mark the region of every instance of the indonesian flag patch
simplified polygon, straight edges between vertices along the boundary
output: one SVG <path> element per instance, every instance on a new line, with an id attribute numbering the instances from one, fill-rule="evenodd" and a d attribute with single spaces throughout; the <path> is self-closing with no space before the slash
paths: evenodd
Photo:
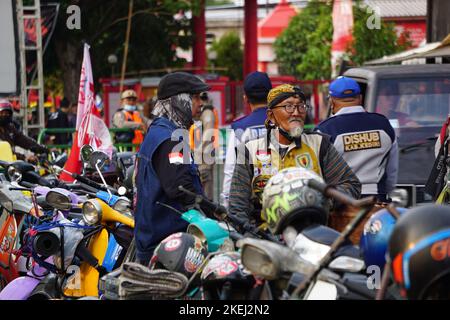
<path id="1" fill-rule="evenodd" d="M 175 152 L 173 153 L 169 153 L 168 158 L 169 156 L 169 162 L 172 164 L 183 164 L 183 154 L 180 152 Z"/>

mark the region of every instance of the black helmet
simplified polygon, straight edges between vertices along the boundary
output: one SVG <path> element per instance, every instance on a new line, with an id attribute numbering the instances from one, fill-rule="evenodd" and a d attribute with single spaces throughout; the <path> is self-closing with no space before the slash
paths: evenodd
<path id="1" fill-rule="evenodd" d="M 184 72 L 173 72 L 162 77 L 159 84 L 157 94 L 158 99 L 161 100 L 167 99 L 175 95 L 183 93 L 195 94 L 199 94 L 205 91 L 210 90 L 210 87 L 198 77 L 192 74 Z"/>
<path id="2" fill-rule="evenodd" d="M 207 263 L 202 272 L 201 277 L 201 284 L 207 299 L 222 299 L 231 300 L 237 299 L 239 300 L 248 298 L 251 288 L 253 288 L 256 282 L 255 278 L 250 272 L 245 269 L 241 262 L 240 256 L 240 252 L 225 252 L 215 256 Z"/>
<path id="3" fill-rule="evenodd" d="M 410 209 L 406 214 L 402 215 L 396 224 L 389 241 L 388 250 L 394 282 L 399 286 L 402 296 L 409 299 L 450 299 L 450 207 L 432 204 Z"/>
<path id="4" fill-rule="evenodd" d="M 163 240 L 156 248 L 150 262 L 150 269 L 156 269 L 160 268 L 181 273 L 187 276 L 188 278 L 194 274 L 201 265 L 206 257 L 207 251 L 199 238 L 190 234 L 180 232 L 171 235 Z"/>
<path id="5" fill-rule="evenodd" d="M 323 179 L 312 171 L 298 167 L 291 167 L 282 170 L 271 178 L 269 180 L 264 188 L 262 199 L 262 210 L 261 215 L 263 220 L 267 221 L 269 230 L 274 234 L 280 234 L 286 226 L 291 225 L 296 228 L 299 232 L 304 228 L 312 224 L 327 224 L 329 209 L 329 201 L 319 192 L 307 186 L 307 181 L 311 179 L 315 179 L 323 183 Z"/>

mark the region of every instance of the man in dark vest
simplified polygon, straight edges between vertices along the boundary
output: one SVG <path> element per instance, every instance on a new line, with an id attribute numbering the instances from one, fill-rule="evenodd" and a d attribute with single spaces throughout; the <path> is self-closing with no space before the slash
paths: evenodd
<path id="1" fill-rule="evenodd" d="M 178 213 L 161 204 L 168 205 L 180 211 L 184 211 L 195 203 L 195 198 L 178 190 L 180 185 L 189 190 L 198 194 L 203 193 L 197 167 L 193 162 L 189 146 L 189 128 L 193 124 L 192 109 L 202 103 L 199 94 L 210 89 L 208 85 L 194 75 L 182 72 L 176 72 L 164 76 L 160 81 L 157 95 L 158 99 L 152 112 L 155 117 L 149 128 L 138 154 L 135 175 L 137 189 L 135 203 L 135 238 L 137 250 L 137 261 L 147 266 L 156 246 L 166 237 L 175 232 L 185 231 L 188 225 Z"/>

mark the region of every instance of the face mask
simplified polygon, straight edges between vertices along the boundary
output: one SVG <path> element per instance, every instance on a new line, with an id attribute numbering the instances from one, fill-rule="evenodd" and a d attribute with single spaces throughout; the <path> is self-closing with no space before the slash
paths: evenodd
<path id="1" fill-rule="evenodd" d="M 124 105 L 124 110 L 129 111 L 136 111 L 137 107 L 136 106 L 128 105 Z"/>
<path id="2" fill-rule="evenodd" d="M 280 127 L 278 129 L 281 135 L 283 136 L 290 141 L 293 141 L 300 138 L 302 133 L 303 133 L 303 127 L 298 127 L 294 129 L 289 132 Z"/>

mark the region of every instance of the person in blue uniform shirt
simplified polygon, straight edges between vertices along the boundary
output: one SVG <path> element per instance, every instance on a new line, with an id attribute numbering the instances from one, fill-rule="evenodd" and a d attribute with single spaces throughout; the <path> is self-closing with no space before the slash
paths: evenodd
<path id="1" fill-rule="evenodd" d="M 231 182 L 235 166 L 236 156 L 236 148 L 240 143 L 259 138 L 264 136 L 267 132 L 264 124 L 267 117 L 267 96 L 272 87 L 271 81 L 266 73 L 256 71 L 247 75 L 244 81 L 244 102 L 249 104 L 252 112 L 248 115 L 235 120 L 231 125 L 231 131 L 228 140 L 224 170 L 224 176 L 223 187 L 221 195 L 221 201 L 224 206 L 228 208 L 228 202 Z"/>
<path id="2" fill-rule="evenodd" d="M 202 103 L 199 94 L 210 89 L 208 85 L 194 75 L 183 72 L 175 72 L 164 76 L 160 81 L 157 94 L 158 99 L 152 112 L 154 117 L 138 153 L 135 174 L 136 191 L 135 206 L 135 227 L 134 232 L 137 251 L 137 261 L 142 264 L 148 265 L 156 246 L 165 238 L 173 233 L 185 231 L 188 225 L 175 211 L 168 208 L 170 206 L 182 212 L 191 207 L 195 202 L 195 198 L 182 192 L 178 189 L 179 185 L 197 194 L 203 194 L 198 170 L 190 152 L 188 130 L 193 123 L 192 110 Z M 180 132 L 186 132 L 182 136 Z"/>
<path id="3" fill-rule="evenodd" d="M 330 84 L 329 91 L 330 104 L 332 116 L 318 125 L 315 130 L 330 135 L 332 143 L 357 176 L 362 185 L 361 196 L 375 195 L 381 203 L 388 201 L 387 194 L 394 189 L 397 181 L 398 163 L 398 146 L 395 132 L 388 119 L 382 114 L 366 112 L 362 105 L 361 91 L 358 83 L 353 79 L 341 76 Z"/>

